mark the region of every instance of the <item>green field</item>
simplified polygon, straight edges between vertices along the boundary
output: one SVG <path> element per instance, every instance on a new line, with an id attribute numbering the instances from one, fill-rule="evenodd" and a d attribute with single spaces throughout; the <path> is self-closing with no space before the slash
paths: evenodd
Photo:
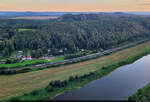
<path id="1" fill-rule="evenodd" d="M 35 60 L 31 60 L 25 61 L 21 63 L 22 62 L 10 64 L 0 64 L 0 68 L 10 68 L 23 67 L 37 64 L 47 63 L 49 61 L 42 59 L 33 59 Z"/>
<path id="2" fill-rule="evenodd" d="M 54 59 L 50 61 L 48 61 L 44 59 L 37 59 L 25 61 L 21 63 L 22 62 L 10 64 L 0 64 L 0 68 L 11 68 L 22 67 L 29 66 L 33 65 L 46 63 L 53 62 L 53 63 L 56 62 L 64 60 L 66 58 L 64 56 L 61 56 L 57 57 Z"/>
<path id="3" fill-rule="evenodd" d="M 128 62 L 122 62 L 123 61 L 127 60 L 132 56 L 140 55 L 142 53 L 146 51 L 150 52 L 148 51 L 150 50 L 146 50 L 150 48 L 150 41 L 142 44 L 137 45 L 133 47 L 129 48 L 119 51 L 116 52 L 106 56 L 103 56 L 99 58 L 86 61 L 73 64 L 59 67 L 52 68 L 41 70 L 25 73 L 24 73 L 13 75 L 0 76 L 0 100 L 6 100 L 13 97 L 21 96 L 28 93 L 33 92 L 31 91 L 36 90 L 44 88 L 48 85 L 50 81 L 55 80 L 65 80 L 69 78 L 71 76 L 78 75 L 80 76 L 86 74 L 90 72 L 94 72 L 100 70 L 104 67 L 107 68 L 108 72 L 113 70 L 109 66 L 120 62 L 121 61 L 122 63 L 123 64 Z M 132 61 L 132 59 L 128 60 L 131 61 Z M 140 57 L 135 57 L 138 58 Z"/>
<path id="4" fill-rule="evenodd" d="M 55 63 L 56 62 L 61 61 L 65 59 L 65 56 L 61 56 L 57 57 L 54 59 L 49 62 L 51 62 Z"/>
<path id="5" fill-rule="evenodd" d="M 134 94 L 128 98 L 128 101 L 132 101 L 141 102 L 139 101 L 143 102 L 141 101 L 147 101 L 148 102 L 150 99 L 150 84 L 148 84 L 148 85 L 141 89 L 140 89 Z"/>
<path id="6" fill-rule="evenodd" d="M 21 28 L 17 30 L 19 31 L 18 32 L 31 31 L 37 31 L 34 29 L 27 29 Z"/>

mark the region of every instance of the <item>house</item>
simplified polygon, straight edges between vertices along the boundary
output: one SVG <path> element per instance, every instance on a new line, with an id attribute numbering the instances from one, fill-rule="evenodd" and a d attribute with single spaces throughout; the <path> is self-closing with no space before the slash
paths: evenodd
<path id="1" fill-rule="evenodd" d="M 49 48 L 47 51 L 48 53 L 52 51 L 50 50 Z"/>
<path id="2" fill-rule="evenodd" d="M 104 51 L 104 49 L 100 48 L 100 51 Z"/>
<path id="3" fill-rule="evenodd" d="M 23 51 L 18 51 L 18 56 L 16 57 L 21 58 L 22 57 Z"/>
<path id="4" fill-rule="evenodd" d="M 28 60 L 32 60 L 32 57 L 30 56 L 25 57 L 27 56 L 23 56 L 22 59 L 22 61 Z"/>
<path id="5" fill-rule="evenodd" d="M 63 53 L 63 49 L 60 49 L 59 52 L 62 53 Z"/>
<path id="6" fill-rule="evenodd" d="M 22 58 L 22 61 L 25 61 L 26 59 L 26 57 L 24 55 Z"/>
<path id="7" fill-rule="evenodd" d="M 80 50 L 83 52 L 86 50 L 82 49 Z"/>
<path id="8" fill-rule="evenodd" d="M 26 60 L 27 59 L 28 60 L 32 60 L 32 57 L 31 56 L 27 56 Z"/>

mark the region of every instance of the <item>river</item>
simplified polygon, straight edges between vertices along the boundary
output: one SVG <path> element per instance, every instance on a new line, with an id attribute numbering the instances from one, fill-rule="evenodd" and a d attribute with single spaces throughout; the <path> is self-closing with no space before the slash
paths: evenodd
<path id="1" fill-rule="evenodd" d="M 70 91 L 58 96 L 51 100 L 123 100 L 127 99 L 130 95 L 135 94 L 138 89 L 142 88 L 149 83 L 150 83 L 150 55 L 148 55 L 144 57 L 131 64 L 123 66 L 117 69 L 108 75 L 101 78 L 97 80 L 93 81 L 81 88 Z"/>

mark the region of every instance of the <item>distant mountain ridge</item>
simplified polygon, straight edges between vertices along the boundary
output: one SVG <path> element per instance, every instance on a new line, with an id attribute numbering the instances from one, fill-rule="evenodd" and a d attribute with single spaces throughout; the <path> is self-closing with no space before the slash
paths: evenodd
<path id="1" fill-rule="evenodd" d="M 28 11 L 24 12 L 10 11 L 0 11 L 0 16 L 7 16 L 11 17 L 22 16 L 60 16 L 66 14 L 71 14 L 75 15 L 80 14 L 102 14 L 106 15 L 115 14 L 126 14 L 124 13 L 128 14 L 132 14 L 143 15 L 150 15 L 150 12 L 34 12 Z"/>

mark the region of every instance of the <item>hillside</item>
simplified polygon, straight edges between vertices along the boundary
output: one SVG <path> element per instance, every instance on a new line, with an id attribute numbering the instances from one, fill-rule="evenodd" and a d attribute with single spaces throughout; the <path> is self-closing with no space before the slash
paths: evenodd
<path id="1" fill-rule="evenodd" d="M 27 49 L 32 50 L 36 50 L 36 54 L 37 54 L 42 57 L 42 54 L 47 53 L 48 48 L 52 51 L 49 53 L 55 55 L 62 54 L 58 51 L 61 49 L 65 52 L 62 53 L 72 53 L 77 52 L 82 49 L 89 50 L 94 50 L 102 48 L 104 49 L 108 49 L 119 44 L 131 42 L 139 39 L 143 39 L 149 37 L 150 37 L 150 21 L 149 17 L 144 17 L 119 13 L 117 15 L 113 15 L 91 14 L 69 15 L 65 15 L 61 16 L 58 20 L 46 20 L 42 21 L 36 20 L 0 20 L 1 24 L 0 25 L 0 51 L 3 55 L 4 56 L 10 56 L 12 52 L 20 50 L 24 50 Z M 23 31 L 19 29 L 21 29 L 30 29 Z"/>

